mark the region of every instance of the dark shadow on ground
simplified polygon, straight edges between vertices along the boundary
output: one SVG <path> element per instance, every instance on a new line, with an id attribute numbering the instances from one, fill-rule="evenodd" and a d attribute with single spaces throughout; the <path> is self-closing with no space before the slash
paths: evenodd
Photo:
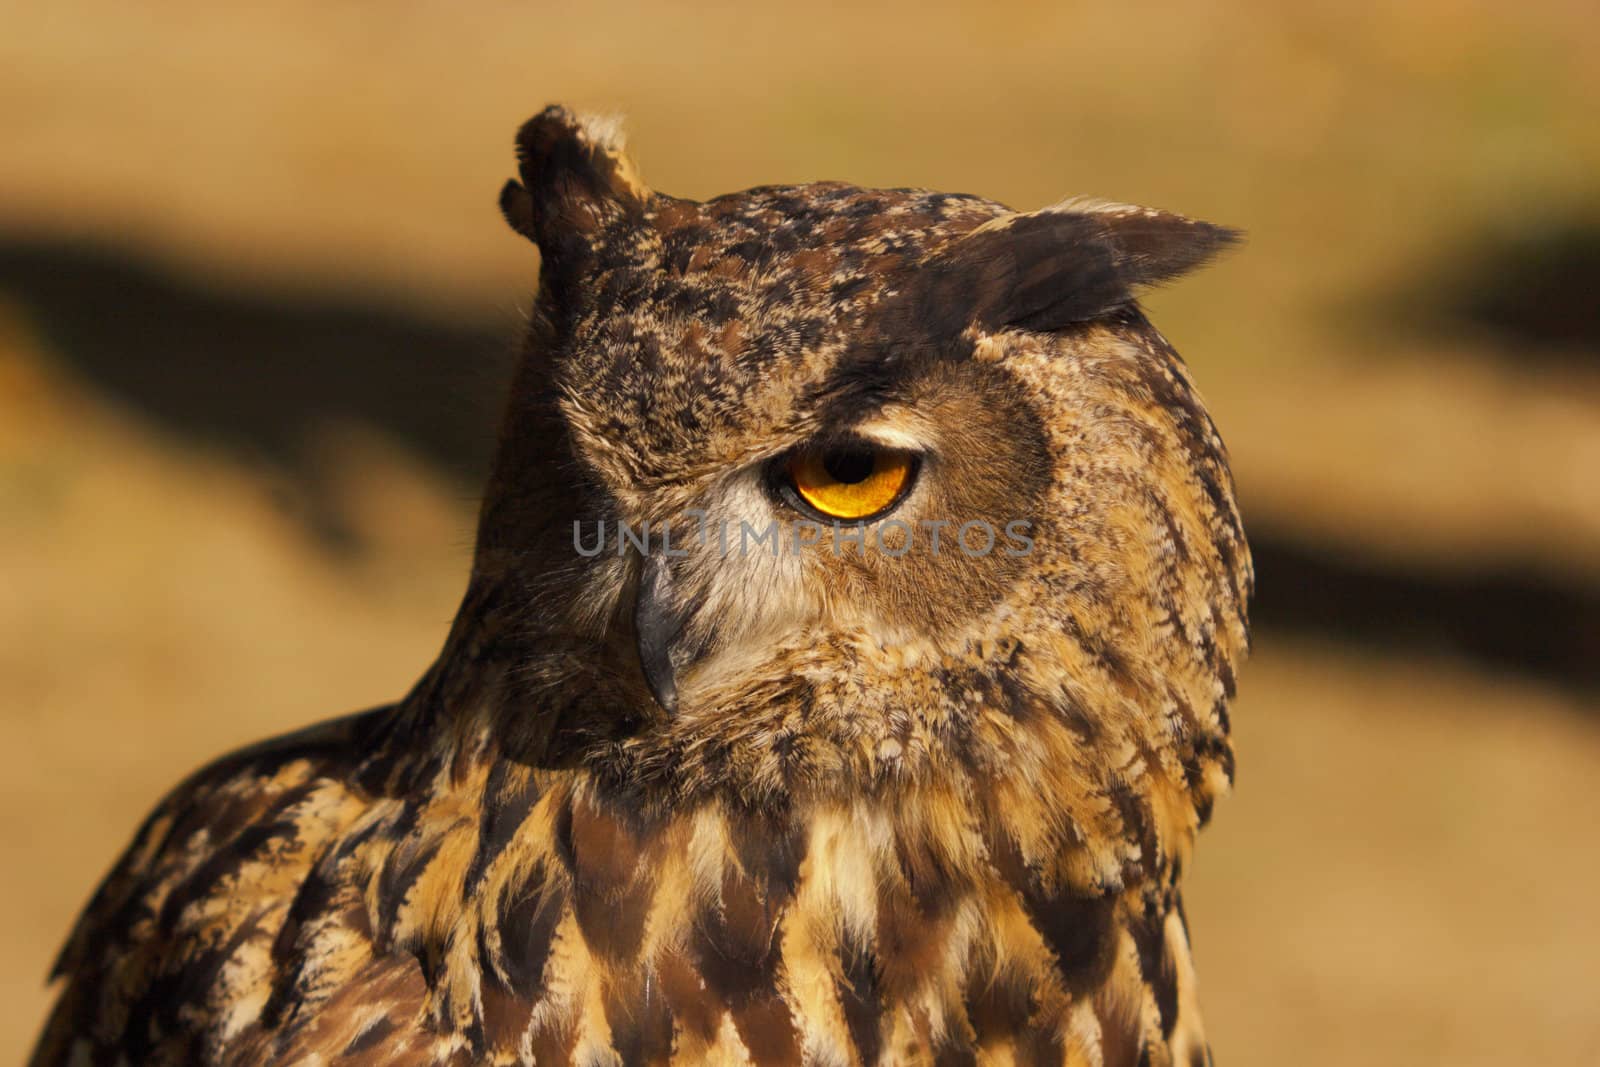
<path id="1" fill-rule="evenodd" d="M 20 304 L 53 352 L 101 389 L 170 427 L 300 474 L 315 457 L 306 450 L 307 437 L 321 425 L 342 420 L 365 424 L 393 435 L 471 486 L 481 485 L 494 441 L 500 405 L 516 351 L 519 328 L 509 320 L 500 329 L 436 321 L 381 306 L 350 301 L 291 301 L 202 283 L 164 271 L 146 262 L 87 246 L 22 242 L 0 238 L 0 291 Z"/>
<path id="2" fill-rule="evenodd" d="M 253 293 L 207 287 L 160 271 L 147 263 L 83 247 L 0 240 L 0 291 L 22 304 L 55 353 L 103 390 L 174 430 L 271 463 L 319 491 L 308 437 L 326 420 L 359 422 L 392 435 L 475 491 L 485 475 L 516 346 L 518 326 L 476 327 L 429 320 L 402 311 L 353 301 L 288 302 Z M 1253 528 L 1259 582 L 1253 617 L 1264 631 L 1297 631 L 1383 648 L 1452 654 L 1540 675 L 1586 690 L 1600 690 L 1600 589 L 1529 574 L 1424 575 Z"/>
<path id="3" fill-rule="evenodd" d="M 1600 204 L 1589 214 L 1531 213 L 1510 225 L 1467 236 L 1441 250 L 1431 268 L 1414 271 L 1367 307 L 1362 319 L 1369 328 L 1385 331 L 1410 329 L 1438 337 L 1463 336 L 1483 341 L 1520 365 L 1600 366 L 1600 226 Z"/>
<path id="4" fill-rule="evenodd" d="M 1277 531 L 1256 527 L 1250 532 L 1257 573 L 1257 592 L 1252 605 L 1252 621 L 1261 632 L 1287 631 L 1333 638 L 1394 651 L 1452 656 L 1539 675 L 1600 697 L 1600 588 L 1533 572 L 1419 573 L 1323 545 L 1306 544 L 1277 536 Z"/>

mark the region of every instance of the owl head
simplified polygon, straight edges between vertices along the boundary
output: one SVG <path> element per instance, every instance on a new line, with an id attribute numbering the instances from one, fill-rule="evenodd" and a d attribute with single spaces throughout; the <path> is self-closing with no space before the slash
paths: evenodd
<path id="1" fill-rule="evenodd" d="M 891 790 L 942 777 L 999 773 L 1032 789 L 1073 773 L 1106 790 L 1135 769 L 1161 768 L 1201 814 L 1231 774 L 1226 707 L 1245 637 L 1251 570 L 1222 444 L 1177 355 L 1139 310 L 1137 292 L 1193 269 L 1235 239 L 1230 230 L 1159 211 L 1079 200 L 1024 214 L 975 196 L 830 183 L 761 187 L 698 203 L 649 190 L 623 151 L 616 127 L 551 107 L 528 122 L 517 136 L 520 178 L 505 185 L 500 205 L 512 228 L 538 245 L 542 265 L 530 332 L 482 515 L 473 596 L 496 609 L 495 655 L 506 664 L 503 731 L 523 738 L 532 758 L 573 762 L 657 797 L 712 793 L 754 802 Z"/>

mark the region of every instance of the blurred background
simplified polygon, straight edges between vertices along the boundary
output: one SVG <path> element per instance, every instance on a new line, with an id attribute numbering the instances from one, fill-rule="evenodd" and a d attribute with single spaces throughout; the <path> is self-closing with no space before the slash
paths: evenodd
<path id="1" fill-rule="evenodd" d="M 1210 1035 L 1223 1065 L 1600 1063 L 1600 342 L 1600 11 L 1591 2 L 1104 5 L 1097 11 L 1047 3 L 761 8 L 743 4 L 280 3 L 7 3 L 0 44 L 0 841 L 0 1061 L 23 1056 L 47 1006 L 46 968 L 93 885 L 161 792 L 204 759 L 262 736 L 403 695 L 440 645 L 465 579 L 477 495 L 537 258 L 494 208 L 518 123 L 549 101 L 625 113 L 634 155 L 655 188 L 698 198 L 754 184 L 829 178 L 980 193 L 1028 210 L 1075 193 L 1155 205 L 1247 228 L 1247 247 L 1150 301 L 1155 320 L 1186 355 L 1230 445 L 1258 564 L 1257 653 L 1241 677 L 1238 788 L 1204 836 L 1187 893 Z"/>

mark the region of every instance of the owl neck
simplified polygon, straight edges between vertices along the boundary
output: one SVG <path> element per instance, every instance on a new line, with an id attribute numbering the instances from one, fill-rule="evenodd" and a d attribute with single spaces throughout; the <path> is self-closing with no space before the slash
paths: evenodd
<path id="1" fill-rule="evenodd" d="M 1061 643 L 1039 650 L 1003 635 L 979 641 L 964 658 L 942 656 L 937 691 L 927 688 L 928 666 L 900 653 L 898 677 L 884 674 L 880 685 L 861 685 L 862 672 L 833 671 L 828 685 L 781 656 L 758 689 L 759 699 L 665 722 L 639 706 L 637 686 L 604 667 L 607 651 L 533 630 L 515 607 L 523 592 L 509 583 L 479 580 L 469 590 L 446 648 L 399 715 L 410 747 L 434 753 L 428 767 L 464 769 L 504 761 L 542 773 L 580 773 L 620 804 L 659 816 L 712 805 L 756 814 L 842 804 L 896 811 L 911 795 L 956 795 L 1013 838 L 1027 866 L 1072 846 L 1071 883 L 1085 890 L 1161 878 L 1183 863 L 1196 832 L 1232 779 L 1233 757 L 1225 722 L 1195 717 L 1188 691 L 1211 692 L 1227 687 L 1215 675 L 1150 675 L 1150 669 L 1081 634 L 1070 644 L 1078 658 L 1064 665 Z M 921 686 L 921 706 L 901 704 L 912 683 Z"/>

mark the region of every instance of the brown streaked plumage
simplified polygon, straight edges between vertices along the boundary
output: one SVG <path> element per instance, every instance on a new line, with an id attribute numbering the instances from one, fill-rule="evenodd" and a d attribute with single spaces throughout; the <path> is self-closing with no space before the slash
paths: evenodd
<path id="1" fill-rule="evenodd" d="M 698 204 L 649 191 L 606 126 L 549 108 L 520 131 L 521 177 L 501 197 L 505 215 L 543 254 L 538 302 L 484 505 L 472 580 L 445 650 L 405 701 L 228 756 L 177 788 L 152 815 L 90 904 L 56 967 L 65 984 L 34 1063 L 1023 1064 L 1207 1064 L 1179 886 L 1193 840 L 1234 772 L 1226 709 L 1246 644 L 1251 568 L 1222 444 L 1176 353 L 1142 316 L 1132 290 L 1191 269 L 1232 238 L 1227 231 L 1160 212 L 1081 201 L 1023 215 L 977 197 L 823 184 L 760 188 Z M 784 477 L 796 449 L 838 465 L 882 452 L 915 457 L 891 510 L 812 545 Z M 986 553 L 960 550 L 962 524 L 1028 524 Z M 741 554 L 704 532 L 772 525 L 777 537 Z M 653 524 L 657 539 L 617 551 L 616 524 Z M 602 520 L 613 533 L 598 555 L 581 550 Z"/>

